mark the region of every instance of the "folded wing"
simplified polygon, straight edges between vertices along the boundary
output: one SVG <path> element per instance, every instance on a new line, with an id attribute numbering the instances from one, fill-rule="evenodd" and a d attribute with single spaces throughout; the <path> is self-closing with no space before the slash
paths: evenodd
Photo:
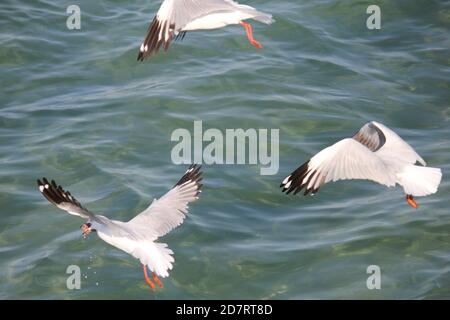
<path id="1" fill-rule="evenodd" d="M 376 126 L 373 122 L 369 122 L 362 127 L 352 138 L 360 143 L 365 146 L 372 151 L 375 152 L 384 146 L 386 142 L 386 137 L 381 129 Z"/>
<path id="2" fill-rule="evenodd" d="M 424 160 L 414 149 L 392 130 L 380 123 L 374 121 L 368 124 L 376 127 L 378 131 L 381 131 L 385 138 L 385 142 L 379 150 L 377 150 L 377 155 L 382 158 L 398 160 L 412 164 L 418 162 L 425 166 L 426 166 L 426 162 Z"/>

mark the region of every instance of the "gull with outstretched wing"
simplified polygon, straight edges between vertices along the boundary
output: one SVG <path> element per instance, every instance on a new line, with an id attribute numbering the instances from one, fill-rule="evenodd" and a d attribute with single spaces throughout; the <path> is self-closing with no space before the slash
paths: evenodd
<path id="1" fill-rule="evenodd" d="M 364 125 L 353 137 L 344 139 L 322 150 L 284 179 L 280 186 L 283 192 L 296 194 L 305 188 L 304 195 L 316 193 L 323 184 L 333 181 L 352 179 L 364 179 L 371 180 L 391 188 L 397 184 L 403 187 L 407 203 L 417 209 L 418 205 L 413 196 L 426 196 L 436 192 L 441 181 L 442 174 L 439 168 L 426 167 L 426 162 L 416 153 L 414 149 L 393 131 L 380 123 L 373 121 Z M 418 161 L 422 166 L 414 165 Z"/>
<path id="2" fill-rule="evenodd" d="M 165 243 L 155 242 L 161 237 L 184 222 L 188 209 L 188 204 L 198 199 L 201 189 L 202 173 L 199 166 L 192 165 L 170 191 L 160 198 L 154 200 L 149 207 L 128 222 L 123 222 L 109 219 L 105 216 L 94 214 L 82 206 L 70 193 L 66 191 L 53 180 L 49 181 L 45 178 L 37 181 L 40 191 L 47 200 L 59 208 L 87 220 L 81 227 L 84 238 L 91 232 L 95 231 L 101 239 L 115 247 L 124 251 L 141 261 L 146 282 L 153 290 L 155 286 L 154 281 L 162 288 L 162 283 L 158 277 L 167 277 L 174 261 L 173 252 Z M 153 282 L 148 275 L 147 268 L 152 272 Z"/>
<path id="3" fill-rule="evenodd" d="M 257 48 L 262 48 L 262 45 L 254 39 L 252 26 L 243 20 L 253 19 L 266 24 L 271 24 L 273 20 L 271 15 L 259 11 L 247 5 L 243 5 L 231 0 L 164 0 L 159 10 L 150 25 L 143 41 L 139 49 L 138 60 L 141 61 L 150 56 L 157 53 L 162 46 L 166 52 L 172 41 L 179 38 L 183 39 L 187 31 L 215 29 L 224 27 L 228 25 L 237 24 L 242 25 L 245 29 L 250 43 Z"/>

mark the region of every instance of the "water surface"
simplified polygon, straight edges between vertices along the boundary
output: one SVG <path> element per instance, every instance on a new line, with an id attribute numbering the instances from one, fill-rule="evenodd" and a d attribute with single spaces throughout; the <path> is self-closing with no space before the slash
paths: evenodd
<path id="1" fill-rule="evenodd" d="M 42 299 L 220 299 L 243 298 L 266 299 L 371 299 L 450 298 L 450 217 L 449 213 L 450 113 L 450 1 L 377 1 L 382 10 L 382 30 L 370 31 L 366 27 L 368 1 L 248 0 L 244 2 L 274 15 L 276 23 L 270 26 L 254 23 L 255 36 L 265 47 L 259 51 L 248 44 L 243 28 L 234 25 L 220 30 L 188 33 L 184 41 L 173 44 L 170 51 L 142 63 L 136 62 L 137 50 L 159 2 L 145 0 L 77 1 L 82 11 L 82 30 L 67 30 L 65 8 L 73 2 L 6 0 L 0 4 L 0 299 Z M 205 184 L 201 199 L 190 206 L 191 212 L 184 224 L 163 239 L 175 252 L 175 265 L 162 290 L 152 293 L 143 280 L 138 261 L 93 236 L 83 241 L 79 228 L 82 221 L 50 205 L 37 191 L 35 179 L 44 176 L 56 179 L 91 210 L 119 220 L 128 220 L 171 187 L 186 169 L 171 162 L 171 133 L 178 128 L 193 129 L 193 120 L 202 120 L 205 128 L 271 128 L 280 130 L 280 170 L 276 176 L 260 176 L 258 166 L 204 166 Z M 416 211 L 407 206 L 402 189 L 388 189 L 367 181 L 349 181 L 326 185 L 315 197 L 286 197 L 278 188 L 280 181 L 301 163 L 326 146 L 353 133 L 368 120 L 378 120 L 395 130 L 423 156 L 430 166 L 442 167 L 444 178 L 437 195 L 417 199 L 421 207 Z M 65 269 L 74 263 L 82 269 L 82 290 L 67 290 Z M 366 267 L 373 264 L 382 267 L 382 290 L 366 289 Z"/>

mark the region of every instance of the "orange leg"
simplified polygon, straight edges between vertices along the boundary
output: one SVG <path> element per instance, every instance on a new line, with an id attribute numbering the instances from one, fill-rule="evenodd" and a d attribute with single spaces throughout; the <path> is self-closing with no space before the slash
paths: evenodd
<path id="1" fill-rule="evenodd" d="M 244 22 L 239 23 L 246 29 L 247 36 L 250 43 L 254 46 L 259 49 L 262 49 L 263 47 L 259 42 L 254 39 L 253 34 L 252 26 L 248 23 Z"/>
<path id="2" fill-rule="evenodd" d="M 164 286 L 160 279 L 158 277 L 154 272 L 152 272 L 153 278 L 153 280 L 157 283 L 160 288 L 163 288 Z"/>
<path id="3" fill-rule="evenodd" d="M 143 265 L 143 269 L 144 275 L 146 282 L 151 288 L 152 289 L 154 290 L 155 289 L 155 285 L 148 276 L 147 271 L 147 266 L 145 265 Z"/>
<path id="4" fill-rule="evenodd" d="M 412 195 L 407 195 L 406 198 L 407 203 L 412 207 L 416 209 L 418 208 L 418 204 L 417 203 L 414 199 Z"/>

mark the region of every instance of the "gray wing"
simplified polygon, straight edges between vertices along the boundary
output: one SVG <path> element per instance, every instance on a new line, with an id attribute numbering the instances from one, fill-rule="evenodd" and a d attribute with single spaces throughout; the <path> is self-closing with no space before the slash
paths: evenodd
<path id="1" fill-rule="evenodd" d="M 189 22 L 212 13 L 221 12 L 227 12 L 234 11 L 238 8 L 243 7 L 251 8 L 247 6 L 242 6 L 230 0 L 165 0 L 162 4 L 157 14 L 151 23 L 144 39 L 141 45 L 137 60 L 142 61 L 147 57 L 157 53 L 162 46 L 166 52 L 172 40 L 179 36 L 184 37 L 185 33 L 181 31 Z"/>
<path id="2" fill-rule="evenodd" d="M 414 165 L 417 161 L 424 166 L 426 166 L 425 160 L 407 143 L 398 135 L 393 131 L 384 125 L 378 122 L 372 121 L 371 123 L 385 138 L 385 143 L 376 152 L 378 156 L 391 160 L 395 158 L 401 162 L 405 161 Z"/>
<path id="3" fill-rule="evenodd" d="M 378 127 L 372 122 L 369 122 L 362 127 L 352 138 L 365 146 L 375 153 L 377 151 L 386 144 L 386 137 L 382 130 Z"/>
<path id="4" fill-rule="evenodd" d="M 38 178 L 37 183 L 40 191 L 47 200 L 59 208 L 73 215 L 79 216 L 85 219 L 94 219 L 95 215 L 83 207 L 69 192 L 64 190 L 62 187 L 57 185 L 54 180 L 49 181 L 44 177 L 41 182 Z"/>
<path id="5" fill-rule="evenodd" d="M 160 237 L 166 234 L 173 229 L 181 224 L 184 220 L 188 210 L 188 204 L 198 199 L 201 187 L 202 173 L 200 170 L 201 166 L 192 165 L 174 187 L 162 197 L 159 199 L 155 199 L 149 207 L 127 223 L 127 227 L 134 230 L 139 231 L 139 233 L 146 233 Z"/>

